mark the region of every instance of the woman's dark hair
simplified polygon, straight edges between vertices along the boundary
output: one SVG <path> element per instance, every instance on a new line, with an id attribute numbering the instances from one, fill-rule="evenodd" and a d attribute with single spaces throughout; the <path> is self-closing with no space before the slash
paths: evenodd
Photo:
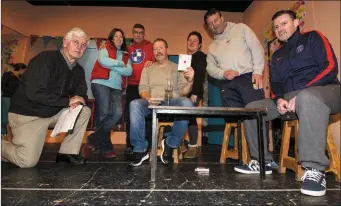
<path id="1" fill-rule="evenodd" d="M 191 31 L 193 32 L 190 32 L 187 38 L 187 42 L 188 40 L 190 37 L 190 36 L 194 35 L 197 36 L 197 37 L 199 41 L 199 45 L 200 43 L 199 49 L 201 49 L 202 45 L 202 37 L 200 33 L 196 31 Z"/>
<path id="2" fill-rule="evenodd" d="M 116 32 L 121 32 L 121 33 L 123 37 L 123 41 L 122 45 L 120 49 L 122 51 L 127 51 L 126 42 L 125 34 L 124 34 L 123 30 L 122 30 L 118 28 L 114 28 L 109 34 L 108 39 L 113 46 L 115 46 L 113 42 L 112 41 Z"/>
<path id="3" fill-rule="evenodd" d="M 26 69 L 27 66 L 25 64 L 21 63 L 15 63 L 17 64 L 12 64 L 14 71 L 19 71 L 25 69 Z"/>

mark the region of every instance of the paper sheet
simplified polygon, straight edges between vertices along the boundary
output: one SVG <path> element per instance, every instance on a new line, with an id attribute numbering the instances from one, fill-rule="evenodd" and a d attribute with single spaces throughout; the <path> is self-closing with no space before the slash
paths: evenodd
<path id="1" fill-rule="evenodd" d="M 83 105 L 79 105 L 70 112 L 69 110 L 65 110 L 60 116 L 50 136 L 52 137 L 56 137 L 59 133 L 66 132 L 73 129 L 74 126 L 76 121 L 79 114 L 82 109 Z"/>
<path id="2" fill-rule="evenodd" d="M 179 57 L 178 67 L 178 71 L 183 71 L 187 69 L 187 68 L 191 66 L 191 62 L 192 56 L 190 55 L 180 54 Z"/>

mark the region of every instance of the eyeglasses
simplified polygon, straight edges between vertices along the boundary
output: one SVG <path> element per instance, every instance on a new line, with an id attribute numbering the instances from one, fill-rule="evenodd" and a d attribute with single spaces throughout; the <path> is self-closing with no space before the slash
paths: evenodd
<path id="1" fill-rule="evenodd" d="M 288 22 L 289 21 L 284 21 L 286 22 L 282 22 L 278 25 L 274 25 L 274 30 L 276 30 L 280 29 L 280 28 L 285 26 Z"/>
<path id="2" fill-rule="evenodd" d="M 81 49 L 86 49 L 87 47 L 87 43 L 81 43 L 77 40 L 71 40 L 71 41 L 73 44 L 74 45 L 77 47 L 79 47 L 80 45 Z"/>
<path id="3" fill-rule="evenodd" d="M 133 34 L 143 35 L 144 33 L 144 31 L 139 32 L 137 31 L 133 31 Z"/>

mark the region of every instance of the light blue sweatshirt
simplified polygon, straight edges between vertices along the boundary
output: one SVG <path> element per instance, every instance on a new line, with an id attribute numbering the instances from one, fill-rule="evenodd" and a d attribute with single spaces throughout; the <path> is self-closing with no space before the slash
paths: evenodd
<path id="1" fill-rule="evenodd" d="M 95 79 L 90 82 L 93 83 L 100 84 L 102 85 L 110 87 L 110 88 L 122 90 L 122 81 L 121 76 L 129 76 L 132 74 L 132 70 L 130 58 L 129 59 L 127 64 L 125 68 L 124 66 L 124 62 L 122 60 L 123 52 L 119 50 L 117 50 L 116 55 L 116 59 L 109 58 L 108 50 L 105 48 L 101 50 L 100 49 L 98 62 L 102 67 L 110 69 L 109 78 L 110 79 Z"/>

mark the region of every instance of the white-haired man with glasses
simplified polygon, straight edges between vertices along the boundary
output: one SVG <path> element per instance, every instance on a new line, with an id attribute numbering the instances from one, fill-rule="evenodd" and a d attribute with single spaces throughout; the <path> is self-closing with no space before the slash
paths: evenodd
<path id="1" fill-rule="evenodd" d="M 27 168 L 34 167 L 38 162 L 44 145 L 46 133 L 49 127 L 55 125 L 62 112 L 66 110 L 71 110 L 81 104 L 85 105 L 87 98 L 87 88 L 84 69 L 76 61 L 81 57 L 86 49 L 89 42 L 89 37 L 81 28 L 72 28 L 65 36 L 63 40 L 63 49 L 55 51 L 43 51 L 30 60 L 27 69 L 23 76 L 22 81 L 12 98 L 9 113 L 9 124 L 12 129 L 13 137 L 12 141 L 2 140 L 2 161 L 10 162 L 22 168 Z M 62 143 L 56 158 L 56 162 L 67 163 L 74 165 L 81 165 L 85 163 L 84 159 L 78 155 L 82 142 L 83 138 L 91 113 L 90 109 L 84 105 L 77 119 L 72 133 L 68 134 Z"/>

